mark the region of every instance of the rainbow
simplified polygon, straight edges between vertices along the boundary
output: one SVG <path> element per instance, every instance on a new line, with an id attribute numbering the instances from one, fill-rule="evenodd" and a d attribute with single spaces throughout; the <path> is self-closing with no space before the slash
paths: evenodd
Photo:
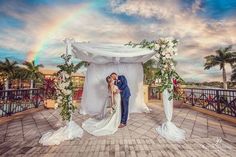
<path id="1" fill-rule="evenodd" d="M 48 45 L 50 37 L 54 35 L 61 29 L 67 26 L 70 22 L 74 20 L 78 20 L 79 16 L 80 16 L 86 12 L 93 4 L 94 3 L 84 3 L 86 4 L 82 4 L 78 7 L 71 11 L 72 10 L 68 10 L 68 13 L 66 13 L 53 21 L 53 22 L 49 24 L 44 28 L 43 27 L 42 31 L 37 33 L 38 37 L 38 42 L 34 44 L 30 50 L 27 55 L 27 61 L 33 61 L 33 60 L 37 63 L 39 63 L 39 60 L 41 53 Z"/>

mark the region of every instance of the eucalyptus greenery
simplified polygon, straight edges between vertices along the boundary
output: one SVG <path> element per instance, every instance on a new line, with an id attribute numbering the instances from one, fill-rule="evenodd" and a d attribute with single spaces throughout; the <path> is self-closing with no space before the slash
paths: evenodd
<path id="1" fill-rule="evenodd" d="M 76 72 L 80 67 L 80 65 L 71 63 L 71 57 L 73 56 L 64 54 L 60 57 L 64 60 L 64 64 L 56 66 L 60 69 L 57 73 L 58 78 L 57 87 L 57 99 L 58 107 L 62 109 L 61 110 L 60 115 L 61 115 L 63 120 L 67 120 L 67 121 L 71 120 L 72 116 L 72 114 L 75 110 L 77 108 L 73 105 L 73 101 L 72 100 L 75 88 L 73 85 L 72 78 L 72 74 Z"/>
<path id="2" fill-rule="evenodd" d="M 174 94 L 173 93 L 173 80 L 175 80 L 179 82 L 183 82 L 183 80 L 178 74 L 175 69 L 175 62 L 173 58 L 174 55 L 177 55 L 177 48 L 178 40 L 171 38 L 162 38 L 156 41 L 155 40 L 151 41 L 143 40 L 142 42 L 138 43 L 129 42 L 127 45 L 134 47 L 144 48 L 152 50 L 156 52 L 154 59 L 156 59 L 158 63 L 159 67 L 156 68 L 156 78 L 154 79 L 160 79 L 160 84 L 159 88 L 160 92 L 162 92 L 167 89 L 170 94 L 169 100 L 173 99 Z"/>

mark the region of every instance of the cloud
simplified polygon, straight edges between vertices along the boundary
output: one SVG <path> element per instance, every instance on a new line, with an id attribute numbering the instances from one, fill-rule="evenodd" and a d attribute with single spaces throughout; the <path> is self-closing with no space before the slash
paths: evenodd
<path id="1" fill-rule="evenodd" d="M 201 17 L 196 14 L 200 11 L 205 11 L 201 6 L 201 0 L 195 0 L 190 9 L 183 9 L 180 0 L 173 1 L 167 0 L 168 1 L 156 0 L 130 0 L 124 1 L 114 0 L 110 2 L 114 12 L 120 14 L 125 14 L 135 16 L 140 16 L 144 18 L 154 18 L 158 21 L 155 25 L 156 29 L 155 29 L 157 36 L 173 36 L 180 39 L 179 51 L 180 57 L 178 58 L 179 62 L 177 70 L 188 80 L 221 80 L 220 76 L 220 72 L 215 69 L 207 71 L 203 71 L 204 60 L 204 56 L 211 54 L 213 54 L 215 50 L 222 46 L 226 46 L 230 44 L 236 45 L 236 19 L 234 18 L 217 20 Z M 227 71 L 231 71 L 231 67 L 227 67 Z M 213 77 L 212 78 L 213 74 L 217 74 L 217 77 Z"/>
<path id="2" fill-rule="evenodd" d="M 112 0 L 111 3 L 112 8 L 115 13 L 125 13 L 129 15 L 137 15 L 149 18 L 151 17 L 155 17 L 161 19 L 169 19 L 174 17 L 175 16 L 179 16 L 175 13 L 177 12 L 180 12 L 178 7 L 176 7 L 178 4 L 178 0 L 175 1 L 171 0 L 164 0 L 166 1 L 158 0 L 128 0 L 122 3 L 122 1 L 118 0 Z"/>
<path id="3" fill-rule="evenodd" d="M 20 28 L 2 28 L 0 36 L 0 48 L 19 51 L 26 56 L 29 51 L 36 51 L 40 48 L 40 60 L 43 64 L 55 66 L 55 64 L 50 63 L 48 59 L 56 60 L 55 58 L 60 56 L 65 51 L 65 46 L 62 41 L 65 37 L 71 37 L 78 41 L 105 42 L 126 43 L 130 41 L 138 42 L 143 39 L 154 40 L 160 37 L 171 36 L 180 39 L 178 62 L 177 70 L 188 80 L 193 80 L 204 81 L 210 79 L 216 79 L 221 80 L 220 76 L 221 72 L 215 69 L 207 71 L 203 71 L 204 56 L 214 53 L 214 49 L 230 44 L 236 44 L 236 20 L 232 17 L 219 20 L 209 19 L 197 14 L 204 11 L 200 0 L 195 0 L 188 9 L 183 7 L 181 0 L 125 0 L 111 0 L 110 5 L 112 12 L 108 15 L 98 9 L 88 7 L 78 13 L 82 6 L 86 7 L 87 3 L 55 5 L 50 6 L 44 5 L 38 5 L 33 8 L 17 1 L 4 4 L 0 6 L 0 10 L 6 14 L 24 23 Z M 143 23 L 139 21 L 133 22 L 127 22 L 112 15 L 125 15 L 128 17 L 137 17 L 141 18 Z M 213 74 L 217 74 L 217 76 L 212 78 Z M 42 48 L 37 47 L 41 44 Z M 231 70 L 228 66 L 227 71 Z"/>
<path id="4" fill-rule="evenodd" d="M 202 0 L 195 0 L 195 1 L 192 6 L 192 13 L 195 14 L 200 10 L 203 10 L 201 6 L 202 4 Z"/>

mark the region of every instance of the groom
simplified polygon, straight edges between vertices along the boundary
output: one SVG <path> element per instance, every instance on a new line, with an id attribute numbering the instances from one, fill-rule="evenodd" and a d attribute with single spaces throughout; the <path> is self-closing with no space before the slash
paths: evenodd
<path id="1" fill-rule="evenodd" d="M 130 96 L 131 96 L 129 87 L 128 86 L 126 77 L 122 75 L 118 76 L 117 74 L 113 72 L 111 75 L 110 75 L 115 82 L 115 85 L 117 85 L 120 91 L 121 99 L 121 122 L 119 126 L 119 128 L 122 128 L 126 126 L 128 116 L 129 100 Z"/>

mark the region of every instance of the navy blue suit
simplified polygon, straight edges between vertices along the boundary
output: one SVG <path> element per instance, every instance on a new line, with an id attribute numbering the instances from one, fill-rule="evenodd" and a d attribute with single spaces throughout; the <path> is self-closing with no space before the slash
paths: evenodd
<path id="1" fill-rule="evenodd" d="M 129 102 L 129 98 L 131 95 L 130 90 L 128 86 L 126 77 L 122 75 L 118 76 L 118 81 L 117 79 L 115 83 L 118 87 L 120 91 L 121 89 L 121 109 L 122 113 L 121 118 L 121 122 L 122 124 L 126 124 L 128 116 Z"/>

